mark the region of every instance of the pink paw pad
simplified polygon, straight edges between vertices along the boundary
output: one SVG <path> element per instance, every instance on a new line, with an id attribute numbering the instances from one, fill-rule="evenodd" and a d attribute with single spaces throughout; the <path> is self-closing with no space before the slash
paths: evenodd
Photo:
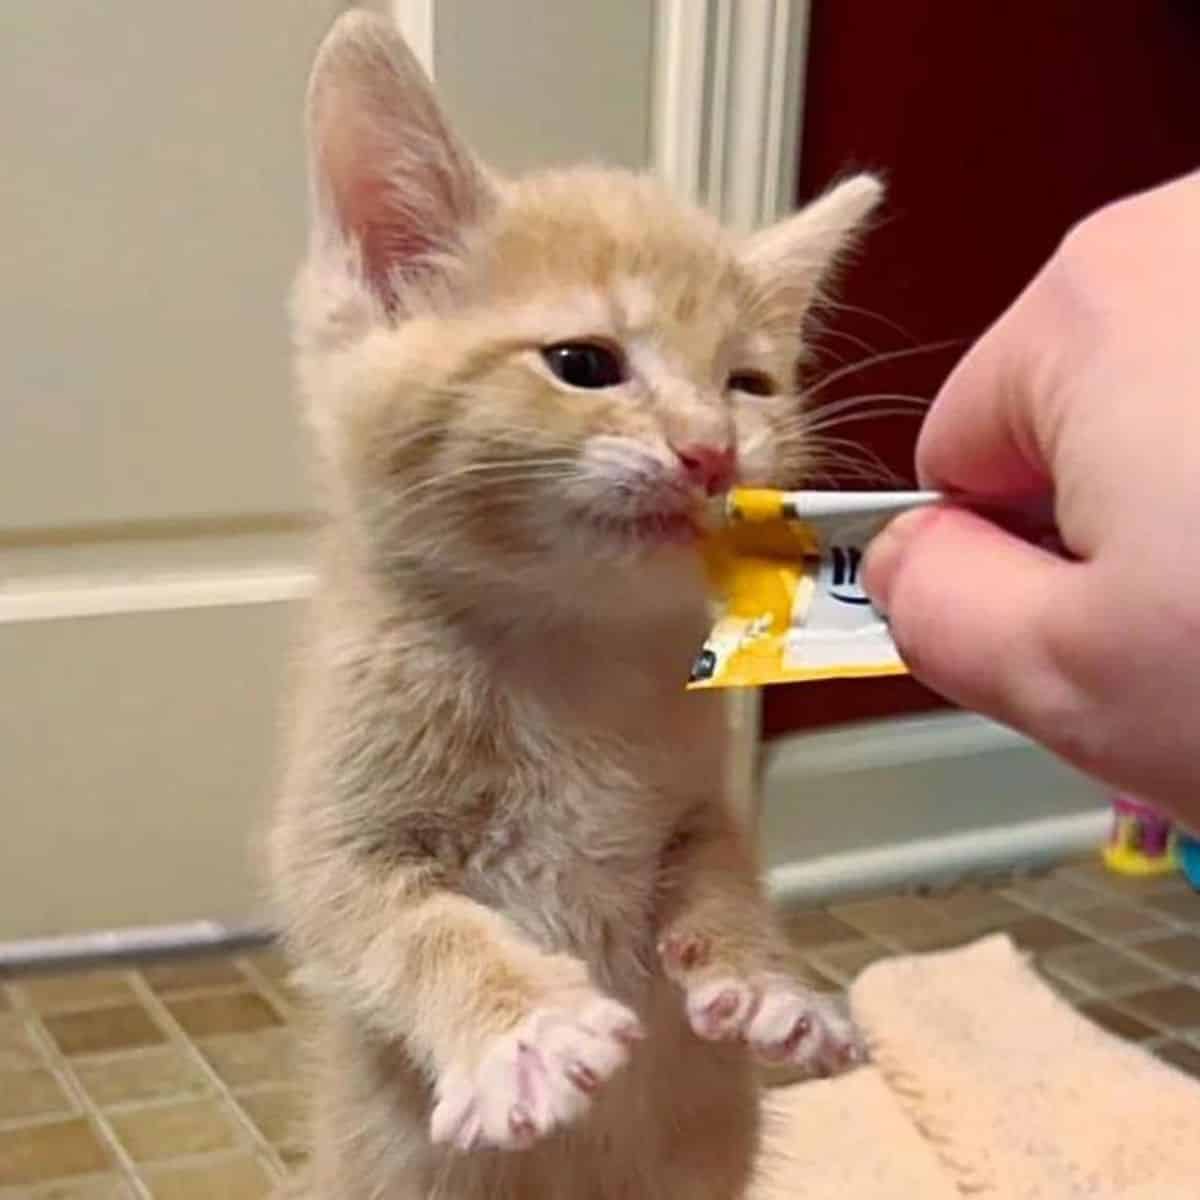
<path id="1" fill-rule="evenodd" d="M 629 1046 L 643 1035 L 636 1015 L 619 1003 L 601 996 L 582 996 L 560 1006 L 547 1006 L 534 1011 L 510 1032 L 495 1039 L 474 1067 L 454 1066 L 439 1079 L 431 1122 L 431 1140 L 467 1151 L 485 1147 L 514 1150 L 526 1148 L 542 1137 L 577 1118 L 587 1109 L 592 1095 L 628 1060 Z"/>
<path id="2" fill-rule="evenodd" d="M 724 1040 L 740 1037 L 756 1005 L 757 998 L 753 990 L 743 982 L 733 979 L 720 979 L 689 990 L 687 1005 L 689 1019 L 695 1034 L 707 1040 Z"/>
<path id="3" fill-rule="evenodd" d="M 806 1068 L 814 1075 L 836 1074 L 864 1060 L 865 1051 L 850 1021 L 830 998 L 814 993 L 784 977 L 764 976 L 749 982 L 733 979 L 715 980 L 688 991 L 687 1012 L 694 1033 L 707 1040 L 741 1040 L 748 1044 L 759 1058 L 770 1064 L 789 1064 Z"/>
<path id="4" fill-rule="evenodd" d="M 707 965 L 710 957 L 711 949 L 708 939 L 692 934 L 671 934 L 661 941 L 658 948 L 660 956 L 669 972 L 685 972 Z"/>

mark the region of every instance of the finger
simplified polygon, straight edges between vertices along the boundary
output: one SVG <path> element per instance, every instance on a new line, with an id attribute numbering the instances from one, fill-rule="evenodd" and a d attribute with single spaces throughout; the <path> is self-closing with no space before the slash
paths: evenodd
<path id="1" fill-rule="evenodd" d="M 897 519 L 874 541 L 867 554 L 864 576 L 868 592 L 887 616 L 899 650 L 915 676 L 950 699 L 1016 727 L 1052 745 L 1060 740 L 1073 712 L 1083 706 L 1062 668 L 1063 607 L 1075 589 L 1075 575 L 1081 568 L 1018 539 L 974 513 L 950 505 L 911 512 Z"/>
<path id="2" fill-rule="evenodd" d="M 924 486 L 971 497 L 1045 496 L 1050 490 L 1051 447 L 1045 444 L 1052 425 L 1059 349 L 1047 337 L 1051 304 L 1043 278 L 1039 276 L 998 321 L 972 347 L 949 376 L 932 405 L 921 430 L 916 451 L 917 472 Z"/>

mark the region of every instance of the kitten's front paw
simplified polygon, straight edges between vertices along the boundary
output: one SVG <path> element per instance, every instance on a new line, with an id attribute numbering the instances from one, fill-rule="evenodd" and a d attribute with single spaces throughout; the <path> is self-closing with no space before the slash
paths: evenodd
<path id="1" fill-rule="evenodd" d="M 784 976 L 765 975 L 750 979 L 717 976 L 687 988 L 687 1014 L 694 1033 L 707 1040 L 744 1040 L 765 1063 L 803 1067 L 815 1075 L 835 1075 L 865 1060 L 865 1049 L 848 1017 L 831 998 L 812 991 Z"/>
<path id="2" fill-rule="evenodd" d="M 570 999 L 537 1008 L 509 1032 L 494 1039 L 475 1065 L 452 1067 L 439 1080 L 431 1123 L 432 1140 L 466 1150 L 485 1148 L 520 1149 L 577 1118 L 585 1110 L 593 1093 L 626 1062 L 630 1045 L 644 1035 L 636 1015 L 620 1003 L 594 993 L 579 992 Z"/>

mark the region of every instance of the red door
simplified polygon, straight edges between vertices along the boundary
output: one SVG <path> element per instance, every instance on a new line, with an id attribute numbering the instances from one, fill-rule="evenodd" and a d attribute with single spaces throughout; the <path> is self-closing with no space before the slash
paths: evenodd
<path id="1" fill-rule="evenodd" d="M 817 393 L 821 402 L 854 395 L 900 393 L 930 399 L 957 356 L 1009 303 L 1075 220 L 1107 201 L 1200 166 L 1200 5 L 1189 0 L 1022 0 L 1004 5 L 945 0 L 812 0 L 798 200 L 807 200 L 841 173 L 860 168 L 881 169 L 889 182 L 886 209 L 857 262 L 847 270 L 837 298 L 850 307 L 830 312 L 822 345 L 829 371 L 877 352 L 906 351 L 904 356 L 849 372 Z M 942 702 L 909 679 L 773 686 L 764 693 L 765 736 L 850 720 L 927 710 Z M 839 433 L 865 445 L 908 480 L 916 418 L 889 418 L 846 425 Z M 955 349 L 906 352 L 955 338 Z"/>

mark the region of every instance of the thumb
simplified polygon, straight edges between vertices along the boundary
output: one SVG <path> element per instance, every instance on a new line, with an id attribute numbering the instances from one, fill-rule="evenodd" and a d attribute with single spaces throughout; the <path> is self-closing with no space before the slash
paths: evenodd
<path id="1" fill-rule="evenodd" d="M 1069 635 L 1069 623 L 1059 615 L 1071 611 L 1066 593 L 1074 588 L 1077 566 L 1023 541 L 972 512 L 951 505 L 911 511 L 897 518 L 874 540 L 866 556 L 864 583 L 875 604 L 887 615 L 898 649 L 915 677 L 953 701 L 986 714 L 1053 744 L 1056 727 L 1075 705 L 1075 690 L 1062 672 L 1061 638 Z"/>

